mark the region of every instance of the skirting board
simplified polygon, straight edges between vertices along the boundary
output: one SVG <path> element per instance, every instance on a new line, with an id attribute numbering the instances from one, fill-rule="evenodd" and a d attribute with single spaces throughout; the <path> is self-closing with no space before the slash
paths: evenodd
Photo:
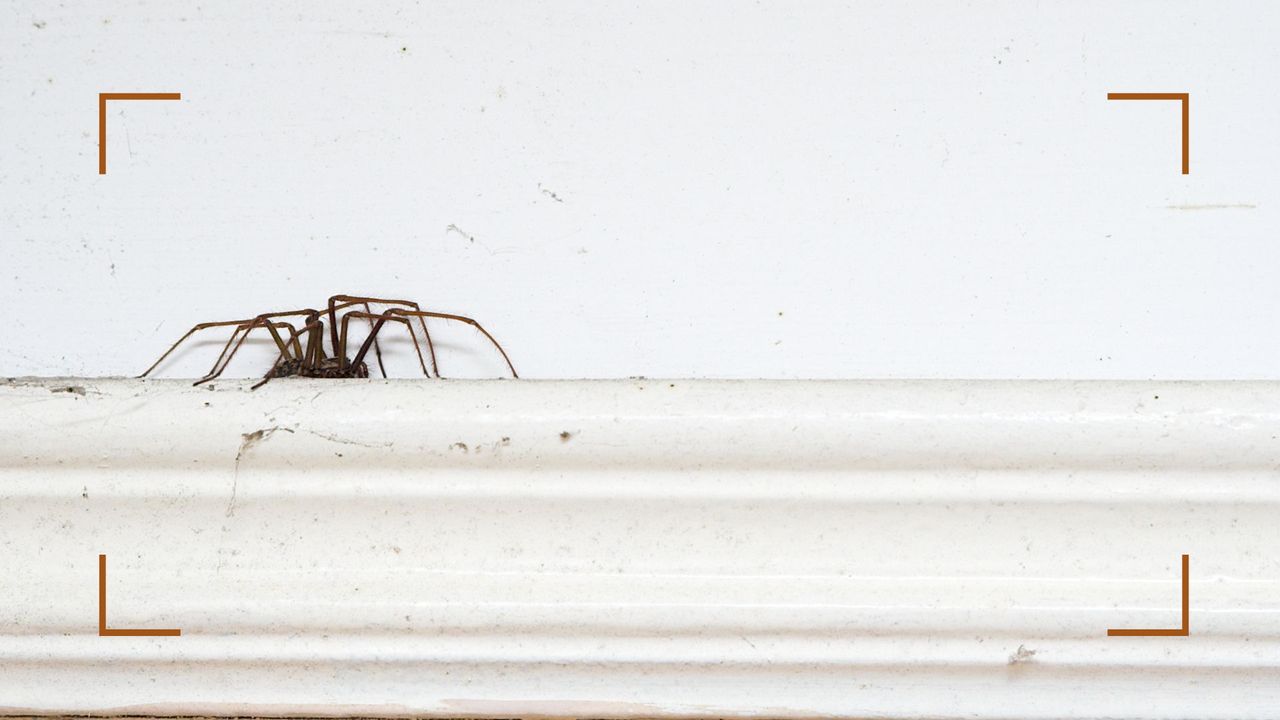
<path id="1" fill-rule="evenodd" d="M 675 381 L 406 381 L 276 380 L 253 392 L 240 380 L 197 389 L 181 381 L 44 379 L 0 381 L 0 713 L 533 717 L 1280 718 L 1280 382 Z M 1110 638 L 1108 628 L 1179 628 L 1182 554 L 1190 556 L 1188 635 Z M 178 628 L 180 637 L 99 636 L 99 555 L 105 555 L 108 628 Z"/>

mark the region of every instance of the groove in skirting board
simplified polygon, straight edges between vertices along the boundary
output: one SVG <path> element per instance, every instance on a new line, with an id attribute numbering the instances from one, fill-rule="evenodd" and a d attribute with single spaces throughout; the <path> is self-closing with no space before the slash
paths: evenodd
<path id="1" fill-rule="evenodd" d="M 0 382 L 0 712 L 57 714 L 684 717 L 688 716 L 1045 718 L 1054 717 L 1280 717 L 1280 383 L 848 381 L 275 381 L 252 393 L 242 381 L 205 389 L 177 381 L 57 379 Z M 1107 628 L 1179 626 L 1180 556 L 1192 557 L 1189 637 L 1107 638 Z M 181 628 L 181 637 L 98 637 L 97 557 L 107 555 L 110 626 Z"/>

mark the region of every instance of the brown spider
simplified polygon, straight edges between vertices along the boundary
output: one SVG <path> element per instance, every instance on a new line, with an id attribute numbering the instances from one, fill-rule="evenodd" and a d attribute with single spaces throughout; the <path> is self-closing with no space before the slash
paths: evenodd
<path id="1" fill-rule="evenodd" d="M 370 373 L 364 358 L 372 347 L 383 378 L 386 373 L 377 339 L 378 333 L 387 322 L 401 323 L 407 328 L 424 376 L 440 378 L 434 347 L 425 318 L 436 318 L 467 323 L 479 330 L 498 350 L 514 377 L 518 376 L 508 356 L 499 343 L 476 320 L 458 315 L 421 310 L 418 304 L 410 301 L 342 295 L 329 298 L 326 310 L 303 309 L 262 314 L 249 319 L 202 323 L 196 325 L 179 339 L 150 367 L 138 377 L 146 377 L 185 341 L 195 333 L 209 328 L 234 326 L 234 330 L 208 374 L 193 384 L 199 385 L 219 377 L 250 334 L 258 328 L 267 329 L 279 351 L 278 359 L 254 389 L 274 378 L 294 376 L 316 378 L 368 378 Z M 348 328 L 352 318 L 367 321 L 371 329 L 353 357 L 348 357 Z M 431 366 L 429 371 L 411 318 L 418 320 L 428 351 Z M 283 318 L 301 317 L 301 329 Z M 374 313 L 370 307 L 374 305 L 391 306 L 380 313 Z M 332 356 L 325 348 L 326 320 Z"/>

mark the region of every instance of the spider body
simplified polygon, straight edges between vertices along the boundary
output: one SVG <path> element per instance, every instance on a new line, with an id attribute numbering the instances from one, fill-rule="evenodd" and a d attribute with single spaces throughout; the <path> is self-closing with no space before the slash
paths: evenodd
<path id="1" fill-rule="evenodd" d="M 277 363 L 273 369 L 268 372 L 268 379 L 291 377 L 324 378 L 328 379 L 343 378 L 369 378 L 369 372 L 367 364 L 363 362 L 357 364 L 349 360 L 344 364 L 333 358 L 326 358 L 317 365 L 309 365 L 298 359 L 291 359 Z"/>
<path id="2" fill-rule="evenodd" d="M 181 344 L 195 333 L 215 327 L 234 327 L 233 331 L 209 373 L 194 383 L 198 385 L 219 377 L 249 335 L 260 328 L 268 331 L 279 351 L 276 361 L 254 388 L 274 378 L 291 377 L 324 378 L 367 378 L 371 375 L 365 358 L 369 350 L 373 350 L 381 375 L 387 377 L 378 342 L 379 333 L 389 324 L 405 326 L 425 376 L 440 378 L 434 346 L 426 319 L 440 320 L 470 324 L 488 339 L 501 355 L 514 377 L 518 377 L 510 360 L 499 343 L 475 320 L 463 316 L 421 310 L 418 304 L 410 301 L 357 296 L 339 295 L 330 298 L 324 311 L 311 308 L 267 313 L 246 319 L 197 324 L 170 347 L 141 377 L 147 376 Z M 348 355 L 350 322 L 354 320 L 366 322 L 370 328 L 363 342 L 352 357 Z M 422 352 L 423 343 L 428 351 L 430 370 Z M 415 319 L 422 332 L 421 340 L 415 328 Z M 381 312 L 373 312 L 373 306 L 385 306 Z"/>

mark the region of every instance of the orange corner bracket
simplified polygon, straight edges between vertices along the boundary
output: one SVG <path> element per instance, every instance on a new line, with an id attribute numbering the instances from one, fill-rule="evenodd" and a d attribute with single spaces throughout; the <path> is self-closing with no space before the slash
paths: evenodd
<path id="1" fill-rule="evenodd" d="M 106 610 L 106 558 L 105 554 L 99 554 L 99 581 L 98 585 L 99 599 L 99 623 L 98 632 L 99 636 L 181 636 L 181 629 L 113 629 L 107 627 Z"/>
<path id="2" fill-rule="evenodd" d="M 181 93 L 99 93 L 98 104 L 98 127 L 99 131 L 98 174 L 106 174 L 106 106 L 108 100 L 181 100 Z"/>
<path id="3" fill-rule="evenodd" d="M 1130 93 L 1118 92 L 1107 94 L 1107 100 L 1176 100 L 1181 102 L 1181 174 L 1189 174 L 1189 93 Z"/>
<path id="4" fill-rule="evenodd" d="M 1182 557 L 1181 612 L 1181 627 L 1165 629 L 1108 629 L 1107 636 L 1189 636 L 1189 555 L 1183 553 Z"/>

